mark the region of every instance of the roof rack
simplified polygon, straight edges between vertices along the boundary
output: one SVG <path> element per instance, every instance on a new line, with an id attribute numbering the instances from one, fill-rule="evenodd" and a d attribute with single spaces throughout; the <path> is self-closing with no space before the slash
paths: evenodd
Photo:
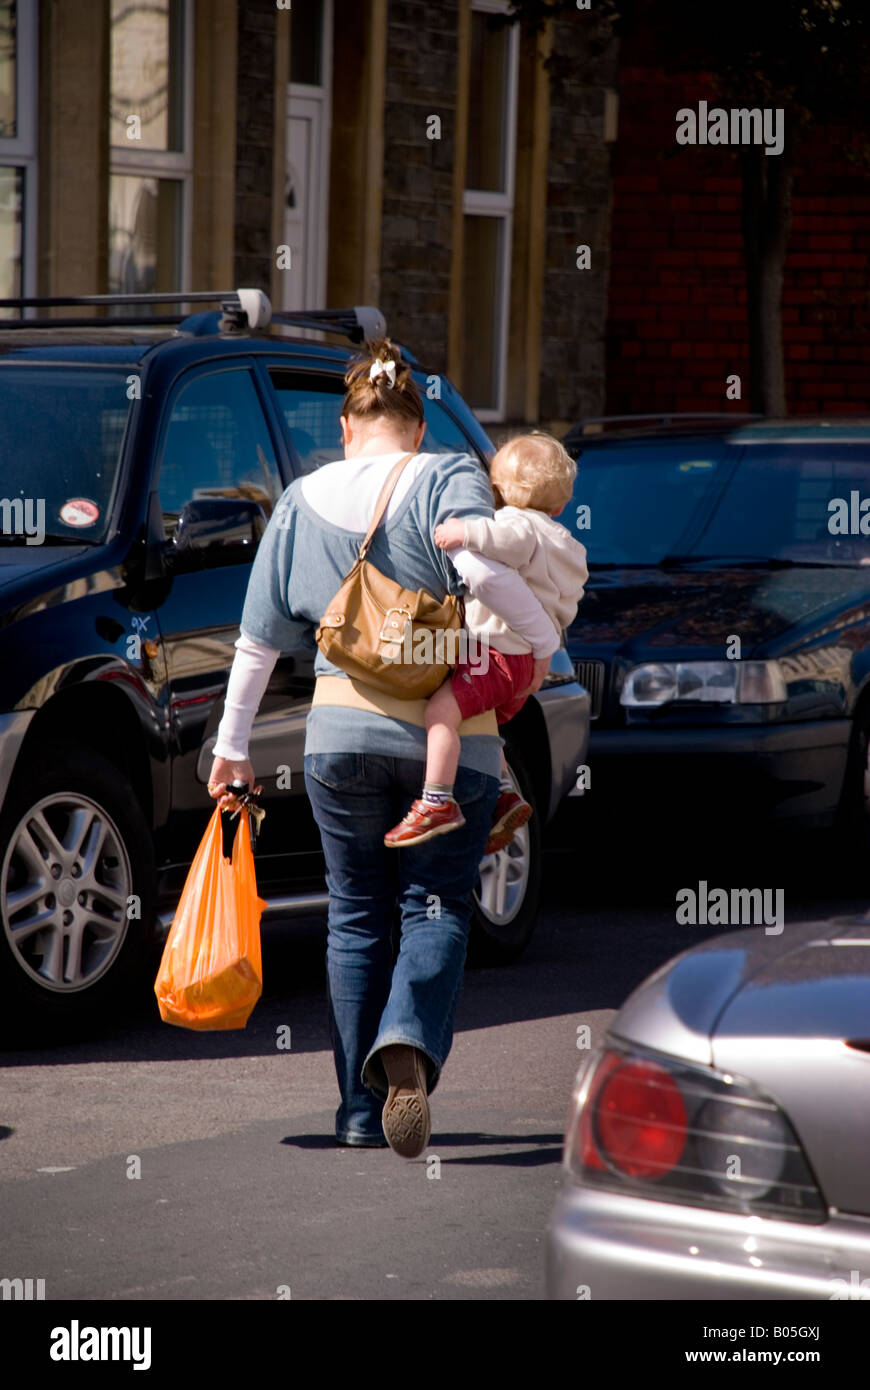
<path id="1" fill-rule="evenodd" d="M 581 430 L 595 435 L 604 425 L 653 423 L 663 425 L 680 424 L 682 420 L 759 420 L 760 416 L 748 410 L 668 410 L 646 416 L 592 416 L 571 426 L 571 430 Z"/>
<path id="2" fill-rule="evenodd" d="M 683 412 L 675 411 L 663 413 L 617 415 L 586 418 L 573 425 L 567 433 L 573 436 L 591 435 L 604 432 L 607 427 L 616 425 L 641 426 L 652 423 L 667 426 L 680 424 L 684 422 L 706 421 L 710 423 L 732 421 L 745 422 L 749 420 L 764 418 L 761 414 L 749 412 Z"/>
<path id="3" fill-rule="evenodd" d="M 251 313 L 256 313 L 254 301 L 243 303 L 249 295 L 260 295 L 259 291 L 240 291 L 222 292 L 151 293 L 17 298 L 0 300 L 0 309 L 62 308 L 111 308 L 138 305 L 183 305 L 197 303 L 220 303 L 227 329 L 251 324 Z M 24 316 L 0 319 L 0 329 L 29 329 L 43 327 L 92 327 L 99 326 L 128 327 L 178 324 L 187 316 L 186 311 L 171 315 L 126 315 L 103 319 L 92 316 L 56 317 L 43 318 Z"/>
<path id="4" fill-rule="evenodd" d="M 373 306 L 356 306 L 352 309 L 338 310 L 288 311 L 272 311 L 272 323 L 340 334 L 355 343 L 360 343 L 386 337 L 387 331 L 386 320 L 380 310 Z"/>
<path id="5" fill-rule="evenodd" d="M 57 308 L 120 308 L 131 306 L 218 304 L 221 310 L 218 332 L 236 333 L 265 327 L 271 322 L 339 334 L 357 343 L 386 336 L 386 322 L 382 313 L 374 306 L 357 306 L 351 309 L 274 312 L 267 296 L 259 289 L 242 288 L 223 292 L 188 292 L 97 295 L 0 299 L 0 311 Z M 47 318 L 20 316 L 0 319 L 0 330 L 68 327 L 91 328 L 103 326 L 121 328 L 182 325 L 192 316 L 183 310 L 171 315 L 133 314 L 101 318 L 90 316 Z"/>

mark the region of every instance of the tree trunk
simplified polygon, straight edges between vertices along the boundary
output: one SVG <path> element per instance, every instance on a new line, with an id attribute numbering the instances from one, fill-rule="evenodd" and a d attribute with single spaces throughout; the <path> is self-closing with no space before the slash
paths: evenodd
<path id="1" fill-rule="evenodd" d="M 793 161 L 789 143 L 780 156 L 768 156 L 762 146 L 750 146 L 740 152 L 743 191 L 742 220 L 747 288 L 747 309 L 750 351 L 749 407 L 752 411 L 770 415 L 784 415 L 786 411 L 785 379 L 781 315 L 784 266 L 791 226 L 791 203 L 793 180 Z"/>

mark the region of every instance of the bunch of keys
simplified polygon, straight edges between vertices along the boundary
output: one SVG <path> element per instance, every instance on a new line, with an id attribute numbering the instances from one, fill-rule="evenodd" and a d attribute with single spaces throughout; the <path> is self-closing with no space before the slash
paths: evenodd
<path id="1" fill-rule="evenodd" d="M 250 790 L 247 782 L 235 781 L 226 788 L 236 799 L 239 804 L 236 810 L 229 813 L 231 820 L 237 819 L 243 806 L 248 810 L 252 850 L 255 846 L 257 837 L 266 814 L 265 810 L 256 804 L 255 793 Z"/>

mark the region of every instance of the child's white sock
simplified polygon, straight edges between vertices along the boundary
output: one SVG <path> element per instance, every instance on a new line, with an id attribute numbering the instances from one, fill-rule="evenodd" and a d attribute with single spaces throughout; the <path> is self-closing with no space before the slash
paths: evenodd
<path id="1" fill-rule="evenodd" d="M 453 784 L 440 784 L 426 781 L 424 785 L 422 799 L 430 804 L 443 805 L 453 800 Z"/>

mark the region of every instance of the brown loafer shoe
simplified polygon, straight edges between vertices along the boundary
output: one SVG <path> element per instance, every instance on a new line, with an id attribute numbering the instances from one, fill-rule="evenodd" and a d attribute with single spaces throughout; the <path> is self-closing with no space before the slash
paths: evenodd
<path id="1" fill-rule="evenodd" d="M 494 853 L 506 847 L 511 841 L 517 829 L 527 822 L 533 813 L 533 807 L 516 793 L 504 791 L 500 793 L 495 809 L 494 818 L 484 850 L 485 855 Z"/>
<path id="2" fill-rule="evenodd" d="M 420 1155 L 428 1143 L 431 1130 L 427 1093 L 426 1058 L 416 1047 L 403 1044 L 392 1044 L 381 1049 L 381 1057 L 389 1085 L 388 1095 L 382 1114 L 382 1124 L 384 1135 L 393 1151 L 405 1158 L 411 1159 Z"/>
<path id="3" fill-rule="evenodd" d="M 388 847 L 401 848 L 424 842 L 437 835 L 445 834 L 466 824 L 458 803 L 454 800 L 437 805 L 418 798 L 401 822 L 385 835 L 384 844 Z"/>

